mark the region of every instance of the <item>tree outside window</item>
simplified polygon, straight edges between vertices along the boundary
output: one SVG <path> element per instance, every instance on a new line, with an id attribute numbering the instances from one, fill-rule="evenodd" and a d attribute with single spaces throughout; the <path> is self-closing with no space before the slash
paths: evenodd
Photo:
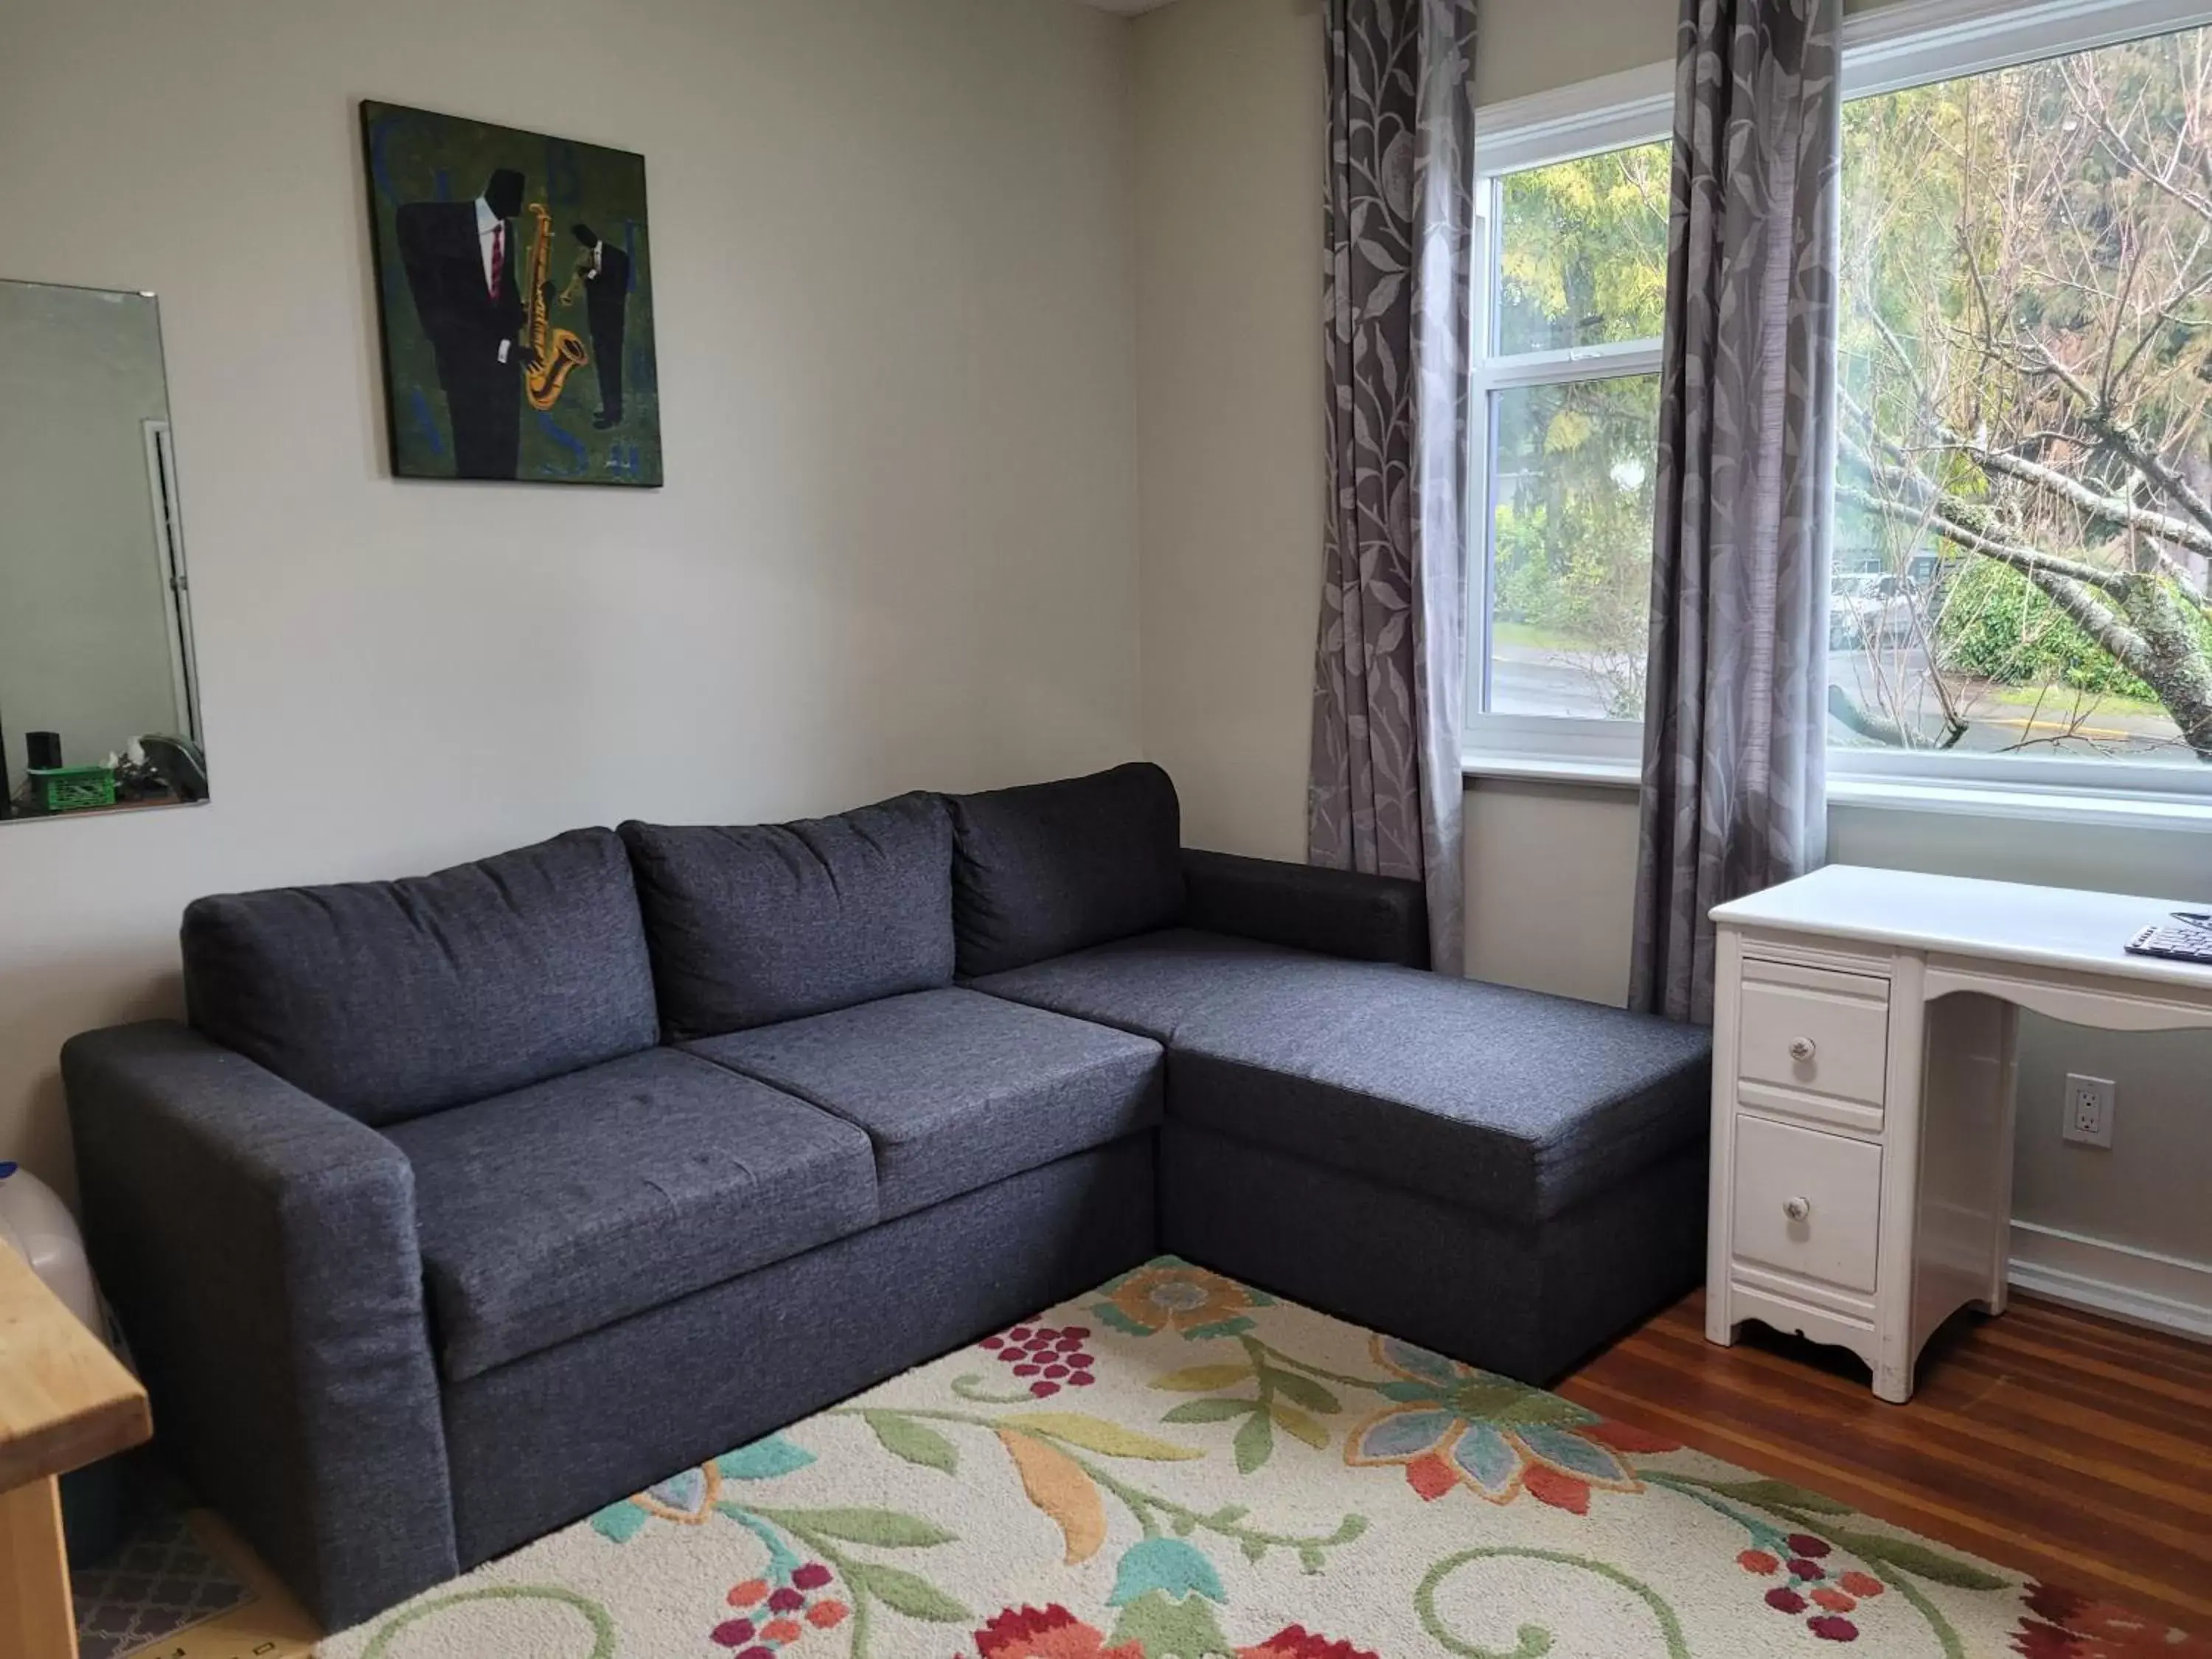
<path id="1" fill-rule="evenodd" d="M 1838 741 L 1895 749 L 2051 753 L 2197 763 L 2212 759 L 2212 31 L 2195 30 L 1862 100 L 1846 106 L 1840 443 L 1831 710 Z"/>
<path id="2" fill-rule="evenodd" d="M 1831 744 L 1857 750 L 2165 763 L 2194 769 L 2212 756 L 2212 29 L 2200 28 L 1856 100 L 1846 106 L 1837 514 L 1830 599 Z M 1665 296 L 1668 145 L 1659 142 L 1503 174 L 1486 185 L 1493 224 L 1483 358 L 1475 369 L 1488 446 L 1477 713 L 1626 722 L 1641 718 L 1650 574 L 1657 362 Z"/>

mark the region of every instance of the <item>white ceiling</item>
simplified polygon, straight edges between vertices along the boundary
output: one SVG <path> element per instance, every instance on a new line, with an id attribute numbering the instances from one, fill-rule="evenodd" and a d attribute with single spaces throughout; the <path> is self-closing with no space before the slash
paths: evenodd
<path id="1" fill-rule="evenodd" d="M 1086 0 L 1086 3 L 1103 9 L 1125 15 L 1134 15 L 1158 9 L 1170 3 L 1170 0 Z"/>

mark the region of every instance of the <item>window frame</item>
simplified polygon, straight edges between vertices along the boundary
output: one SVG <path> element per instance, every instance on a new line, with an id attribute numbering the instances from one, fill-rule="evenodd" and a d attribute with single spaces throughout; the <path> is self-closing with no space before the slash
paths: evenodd
<path id="1" fill-rule="evenodd" d="M 1490 666 L 1490 569 L 1494 519 L 1489 489 L 1494 460 L 1490 405 L 1494 394 L 1529 387 L 1659 374 L 1662 343 L 1653 339 L 1508 354 L 1495 351 L 1495 275 L 1501 226 L 1502 180 L 1511 174 L 1665 139 L 1672 133 L 1673 94 L 1652 96 L 1642 71 L 1565 88 L 1551 109 L 1494 106 L 1511 125 L 1501 128 L 1498 113 L 1477 112 L 1472 305 L 1476 334 L 1469 369 L 1470 505 L 1468 558 L 1467 693 L 1462 740 L 1470 770 L 1531 776 L 1586 775 L 1622 778 L 1641 774 L 1642 720 L 1490 713 L 1484 707 Z M 1633 78 L 1627 97 L 1613 96 L 1621 82 Z"/>
<path id="2" fill-rule="evenodd" d="M 1659 63 L 1477 109 L 1472 313 L 1478 333 L 1471 362 L 1467 702 L 1462 744 L 1467 775 L 1632 785 L 1641 780 L 1644 721 L 1487 714 L 1481 708 L 1488 659 L 1490 394 L 1510 387 L 1659 370 L 1656 342 L 1499 357 L 1491 350 L 1499 179 L 1505 175 L 1671 137 L 1675 66 Z M 1842 94 L 1848 100 L 2212 23 L 2212 0 L 1895 0 L 1844 20 Z M 1830 748 L 1827 752 L 1832 799 L 2000 815 L 2202 822 L 2212 814 L 2212 768 L 2079 757 Z"/>

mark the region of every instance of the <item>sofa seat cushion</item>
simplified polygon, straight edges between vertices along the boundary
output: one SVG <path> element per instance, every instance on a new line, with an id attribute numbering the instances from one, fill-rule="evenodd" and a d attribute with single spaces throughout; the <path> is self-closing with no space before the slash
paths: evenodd
<path id="1" fill-rule="evenodd" d="M 869 1139 L 848 1123 L 768 1086 L 677 1050 L 659 1048 L 387 1129 L 411 1162 L 427 1286 L 447 1377 L 457 1381 L 872 1225 L 878 1212 Z"/>
<path id="2" fill-rule="evenodd" d="M 915 994 L 689 1045 L 689 1051 L 804 1099 L 865 1131 L 873 1146 L 884 1218 L 904 1214 L 1157 1125 L 1161 1115 L 1160 1046 L 1139 1036 L 969 991 L 950 988 Z"/>
<path id="3" fill-rule="evenodd" d="M 1699 1139 L 1708 1121 L 1710 1035 L 1705 1030 L 1596 1005 L 1403 968 L 1346 961 L 1181 928 L 1124 941 L 975 981 L 974 988 L 1080 1018 L 1112 1024 L 1164 1042 L 1169 1049 L 1168 1115 L 1509 1222 L 1540 1222 Z"/>

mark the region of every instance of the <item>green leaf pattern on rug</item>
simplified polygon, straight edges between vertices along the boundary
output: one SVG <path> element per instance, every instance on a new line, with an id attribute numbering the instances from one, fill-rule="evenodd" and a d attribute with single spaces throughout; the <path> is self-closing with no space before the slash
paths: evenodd
<path id="1" fill-rule="evenodd" d="M 1203 1532 L 1236 1544 L 1246 1559 L 1257 1563 L 1276 1548 L 1291 1551 L 1310 1574 L 1325 1568 L 1328 1551 L 1358 1540 L 1369 1527 L 1365 1516 L 1347 1514 L 1328 1535 L 1275 1532 L 1246 1522 L 1247 1509 L 1232 1504 L 1203 1511 L 1118 1474 L 1085 1454 L 1133 1462 L 1182 1462 L 1201 1460 L 1206 1454 L 1086 1413 L 1032 1411 L 992 1415 L 915 1407 L 834 1408 L 830 1415 L 860 1416 L 886 1448 L 906 1444 L 908 1430 L 955 1425 L 994 1434 L 1014 1462 L 1028 1500 L 1061 1528 L 1070 1563 L 1086 1559 L 1097 1547 L 1089 1498 L 1071 1485 L 1077 1476 L 1122 1506 L 1149 1540 L 1168 1533 L 1182 1539 Z M 1025 1444 L 1045 1449 L 1050 1460 L 1025 1453 Z M 1192 1405 L 1213 1408 L 1211 1401 L 1193 1401 Z M 1256 1417 L 1264 1430 L 1270 1419 Z"/>
<path id="2" fill-rule="evenodd" d="M 1133 1644 L 1146 1659 L 1224 1659 L 1234 1650 L 1206 1601 L 1195 1597 L 1177 1601 L 1157 1590 L 1146 1595 L 1122 1609 L 1108 1639 L 1116 1650 Z"/>
<path id="3" fill-rule="evenodd" d="M 412 1626 L 431 1621 L 457 1607 L 475 1604 L 549 1602 L 574 1609 L 584 1620 L 592 1638 L 587 1659 L 611 1659 L 617 1650 L 617 1634 L 613 1619 L 601 1605 L 572 1590 L 556 1586 L 512 1585 L 491 1587 L 434 1596 L 401 1609 L 379 1627 L 363 1651 L 362 1659 L 383 1659 L 398 1637 Z"/>
<path id="4" fill-rule="evenodd" d="M 1316 1378 L 1330 1373 L 1308 1374 L 1297 1361 L 1249 1335 L 1237 1337 L 1246 1355 L 1243 1362 L 1192 1366 L 1152 1380 L 1152 1388 L 1170 1392 L 1206 1393 L 1209 1396 L 1170 1408 L 1161 1419 L 1167 1424 L 1195 1425 L 1243 1419 L 1232 1440 L 1232 1455 L 1238 1473 L 1250 1476 L 1266 1466 L 1273 1456 L 1278 1426 L 1315 1450 L 1327 1450 L 1331 1432 L 1316 1417 L 1342 1413 L 1340 1399 Z M 1255 1390 L 1249 1397 L 1220 1395 L 1211 1391 L 1249 1385 Z M 1340 1382 L 1369 1389 L 1376 1386 L 1357 1378 L 1335 1378 Z"/>
<path id="5" fill-rule="evenodd" d="M 939 1624 L 963 1622 L 974 1617 L 963 1605 L 915 1573 L 880 1563 L 854 1563 L 846 1576 L 849 1585 L 907 1618 Z"/>
<path id="6" fill-rule="evenodd" d="M 908 1462 L 935 1469 L 948 1475 L 957 1474 L 958 1452 L 954 1444 L 943 1435 L 924 1424 L 891 1411 L 863 1411 L 860 1413 L 886 1450 Z"/>
<path id="7" fill-rule="evenodd" d="M 1454 1574 L 1476 1561 L 1509 1559 L 1547 1562 L 1589 1572 L 1626 1589 L 1642 1600 L 1654 1614 L 1669 1659 L 1689 1659 L 1690 1650 L 1677 1614 L 1653 1589 L 1611 1565 L 1589 1557 L 1557 1551 L 1514 1547 L 1491 1547 L 1468 1549 L 1438 1561 L 1428 1572 L 1415 1592 L 1416 1608 L 1425 1632 L 1442 1648 L 1462 1659 L 1537 1659 L 1551 1650 L 1554 1639 L 1552 1632 L 1539 1625 L 1522 1625 L 1516 1632 L 1516 1647 L 1504 1653 L 1484 1648 L 1457 1636 L 1446 1625 L 1436 1605 L 1437 1590 Z"/>

